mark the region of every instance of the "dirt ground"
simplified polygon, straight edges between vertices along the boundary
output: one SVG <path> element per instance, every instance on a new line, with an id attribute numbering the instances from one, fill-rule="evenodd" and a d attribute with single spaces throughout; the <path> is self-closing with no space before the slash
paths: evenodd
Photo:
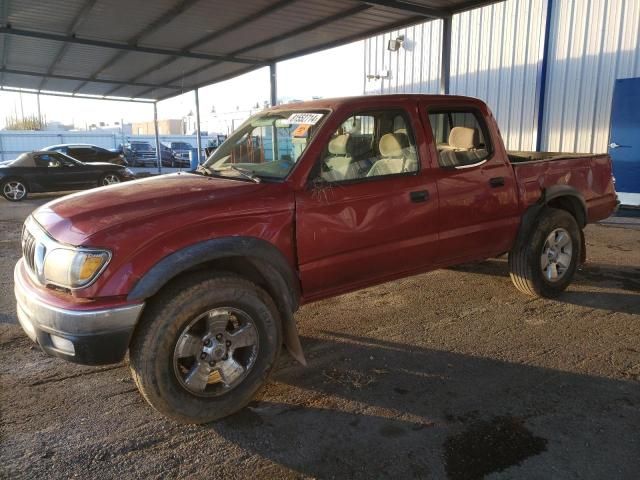
<path id="1" fill-rule="evenodd" d="M 505 258 L 409 278 L 303 307 L 296 316 L 309 363 L 305 369 L 284 353 L 263 397 L 233 417 L 207 426 L 179 426 L 155 413 L 138 394 L 125 366 L 83 367 L 46 356 L 32 345 L 16 324 L 11 271 L 19 256 L 20 223 L 46 196 L 15 205 L 0 201 L 0 385 L 1 427 L 0 476 L 8 478 L 205 478 L 482 478 L 637 479 L 640 466 L 640 219 L 616 219 L 587 228 L 588 258 L 569 290 L 557 301 L 534 299 L 521 295 L 511 286 Z"/>

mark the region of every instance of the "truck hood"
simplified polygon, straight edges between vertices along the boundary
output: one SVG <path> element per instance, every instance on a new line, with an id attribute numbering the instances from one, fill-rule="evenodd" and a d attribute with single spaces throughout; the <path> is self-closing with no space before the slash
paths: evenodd
<path id="1" fill-rule="evenodd" d="M 256 199 L 254 193 L 268 186 L 240 180 L 209 177 L 187 173 L 177 173 L 128 182 L 73 194 L 48 203 L 36 210 L 33 215 L 37 222 L 47 230 L 52 237 L 61 242 L 73 245 L 84 245 L 95 233 L 107 231 L 121 232 L 128 227 L 161 217 L 165 223 L 178 223 L 179 214 L 202 209 L 205 216 L 229 214 L 233 204 L 233 211 L 238 211 L 238 197 Z"/>

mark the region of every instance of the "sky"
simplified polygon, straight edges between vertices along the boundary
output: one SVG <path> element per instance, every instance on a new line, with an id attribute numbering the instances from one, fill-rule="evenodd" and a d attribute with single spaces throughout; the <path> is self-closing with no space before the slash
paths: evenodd
<path id="1" fill-rule="evenodd" d="M 362 94 L 364 77 L 364 44 L 360 41 L 340 47 L 278 63 L 277 67 L 278 85 L 278 98 L 285 101 L 293 99 L 306 100 L 315 96 L 324 98 Z M 79 129 L 100 122 L 111 124 L 122 120 L 126 123 L 153 120 L 153 106 L 140 103 L 66 98 L 40 95 L 41 112 L 48 122 L 58 121 L 64 124 L 73 124 Z M 261 105 L 270 97 L 269 68 L 263 68 L 248 74 L 217 84 L 201 88 L 199 92 L 201 117 L 211 111 L 213 106 L 218 113 L 249 109 L 257 103 Z M 37 115 L 37 96 L 33 94 L 0 91 L 0 128 L 4 127 L 6 118 L 11 115 Z M 158 103 L 158 119 L 181 118 L 196 108 L 193 91 Z"/>

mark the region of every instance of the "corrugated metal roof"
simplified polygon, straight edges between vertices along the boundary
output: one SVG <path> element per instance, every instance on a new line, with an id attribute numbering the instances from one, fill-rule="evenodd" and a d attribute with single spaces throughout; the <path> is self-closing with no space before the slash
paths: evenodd
<path id="1" fill-rule="evenodd" d="M 171 96 L 285 59 L 331 47 L 421 21 L 428 17 L 449 15 L 458 10 L 491 3 L 497 0 L 318 0 L 311 2 L 299 0 L 32 0 L 1 0 L 0 5 L 0 86 L 98 95 L 135 97 L 156 100 Z"/>

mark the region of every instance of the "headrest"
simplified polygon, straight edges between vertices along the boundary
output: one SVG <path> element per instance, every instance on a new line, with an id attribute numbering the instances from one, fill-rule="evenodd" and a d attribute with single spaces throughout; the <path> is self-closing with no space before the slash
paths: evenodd
<path id="1" fill-rule="evenodd" d="M 385 157 L 400 157 L 404 155 L 403 149 L 407 147 L 409 144 L 408 138 L 406 134 L 398 133 L 389 133 L 382 136 L 379 142 L 379 150 L 381 155 Z"/>
<path id="2" fill-rule="evenodd" d="M 343 134 L 335 137 L 336 138 L 331 139 L 328 145 L 328 149 L 330 154 L 337 155 L 346 155 L 347 151 L 347 144 L 349 140 L 349 135 Z"/>
<path id="3" fill-rule="evenodd" d="M 449 135 L 449 146 L 456 149 L 476 149 L 479 145 L 479 133 L 478 129 L 466 127 L 453 127 Z"/>

